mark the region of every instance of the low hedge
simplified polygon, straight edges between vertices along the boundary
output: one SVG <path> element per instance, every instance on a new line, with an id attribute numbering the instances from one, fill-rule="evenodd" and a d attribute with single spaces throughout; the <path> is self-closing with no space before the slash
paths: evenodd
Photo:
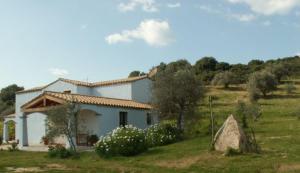
<path id="1" fill-rule="evenodd" d="M 151 126 L 147 129 L 146 130 L 146 140 L 149 147 L 161 146 L 174 143 L 182 139 L 182 131 L 179 130 L 174 123 L 162 123 L 160 124 L 156 124 Z"/>
<path id="2" fill-rule="evenodd" d="M 137 128 L 130 125 L 128 125 L 123 127 L 119 127 L 115 129 L 110 133 L 104 137 L 101 137 L 99 141 L 95 144 L 96 152 L 98 155 L 107 157 L 108 156 L 114 156 L 118 155 L 125 156 L 131 156 L 136 155 L 145 151 L 148 149 L 148 146 L 145 139 L 145 134 L 143 130 Z"/>

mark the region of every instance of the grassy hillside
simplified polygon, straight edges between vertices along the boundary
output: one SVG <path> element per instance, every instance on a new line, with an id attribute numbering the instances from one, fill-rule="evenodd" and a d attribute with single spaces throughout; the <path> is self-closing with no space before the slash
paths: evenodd
<path id="1" fill-rule="evenodd" d="M 206 102 L 200 107 L 196 117 L 201 119 L 193 129 L 198 132 L 198 136 L 194 138 L 186 140 L 182 142 L 167 146 L 154 148 L 143 154 L 138 156 L 129 158 L 121 157 L 109 159 L 101 159 L 94 153 L 83 153 L 80 159 L 76 160 L 67 160 L 51 159 L 47 158 L 45 153 L 40 153 L 20 152 L 12 153 L 4 151 L 0 151 L 0 171 L 16 170 L 14 168 L 27 168 L 27 170 L 35 171 L 42 170 L 49 172 L 70 172 L 74 173 L 81 172 L 162 172 L 175 172 L 234 173 L 262 173 L 285 172 L 293 173 L 300 172 L 300 121 L 297 116 L 300 112 L 300 85 L 297 85 L 297 93 L 289 95 L 285 94 L 281 85 L 279 90 L 273 93 L 273 96 L 259 101 L 262 106 L 262 116 L 259 121 L 255 123 L 251 123 L 255 128 L 257 139 L 262 148 L 262 154 L 249 154 L 231 157 L 226 157 L 219 153 L 208 151 L 210 138 L 207 134 L 208 128 L 208 107 Z M 226 91 L 215 88 L 210 88 L 208 95 L 213 95 L 217 98 L 214 103 L 214 110 L 219 126 L 229 114 L 233 112 L 237 100 L 245 98 L 246 94 L 242 87 L 235 87 Z"/>

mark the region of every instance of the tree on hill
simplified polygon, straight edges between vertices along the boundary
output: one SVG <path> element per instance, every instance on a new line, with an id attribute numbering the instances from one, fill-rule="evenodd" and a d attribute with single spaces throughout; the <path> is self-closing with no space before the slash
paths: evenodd
<path id="1" fill-rule="evenodd" d="M 202 58 L 196 62 L 195 67 L 195 68 L 197 72 L 208 71 L 215 71 L 216 67 L 218 63 L 218 61 L 213 57 L 204 57 Z"/>
<path id="2" fill-rule="evenodd" d="M 248 66 L 252 73 L 253 72 L 254 72 L 262 70 L 264 67 L 264 61 L 255 59 L 253 60 L 251 60 L 248 64 Z"/>
<path id="3" fill-rule="evenodd" d="M 195 71 L 198 78 L 207 83 L 211 83 L 210 82 L 213 78 L 215 74 L 216 69 L 218 62 L 215 58 L 211 57 L 204 57 L 197 61 L 195 65 L 194 66 Z"/>
<path id="4" fill-rule="evenodd" d="M 229 63 L 225 62 L 219 62 L 216 66 L 216 71 L 226 71 L 230 70 L 231 67 Z"/>
<path id="5" fill-rule="evenodd" d="M 248 83 L 247 84 L 247 89 L 249 101 L 252 103 L 256 103 L 259 98 L 260 94 L 260 92 L 258 88 L 257 87 L 257 81 L 254 77 L 250 76 L 249 79 Z"/>
<path id="6" fill-rule="evenodd" d="M 197 104 L 200 99 L 203 98 L 204 93 L 204 89 L 201 83 L 197 78 L 190 65 L 187 61 L 179 60 L 181 61 L 174 62 L 167 65 L 165 69 L 158 72 L 155 78 L 153 85 L 153 104 L 159 113 L 161 117 L 166 118 L 175 118 L 177 121 L 177 126 L 180 130 L 184 130 L 184 123 L 185 117 L 187 112 L 193 111 Z"/>
<path id="7" fill-rule="evenodd" d="M 249 67 L 247 65 L 241 64 L 235 64 L 231 66 L 230 71 L 231 72 L 232 72 L 235 77 L 235 81 L 237 84 L 241 84 L 246 83 L 247 80 L 249 75 Z"/>
<path id="8" fill-rule="evenodd" d="M 140 71 L 132 71 L 129 75 L 128 77 L 136 77 L 145 75 L 145 73 Z"/>
<path id="9" fill-rule="evenodd" d="M 250 88 L 250 84 L 252 85 L 251 87 L 254 88 L 254 87 L 262 93 L 264 97 L 269 93 L 269 92 L 274 91 L 277 89 L 277 84 L 278 84 L 276 79 L 274 75 L 267 71 L 263 71 L 259 72 L 256 72 L 252 74 L 249 78 L 248 87 Z"/>
<path id="10" fill-rule="evenodd" d="M 277 80 L 277 82 L 279 82 L 280 83 L 282 78 L 289 75 L 288 68 L 286 64 L 284 63 L 281 63 L 277 64 L 272 64 L 267 67 L 266 70 L 273 74 L 274 74 L 274 75 Z"/>
<path id="11" fill-rule="evenodd" d="M 166 67 L 167 71 L 174 72 L 176 72 L 180 70 L 188 70 L 192 69 L 192 65 L 186 60 L 182 59 L 174 62 L 169 63 Z"/>
<path id="12" fill-rule="evenodd" d="M 233 84 L 234 82 L 234 76 L 232 72 L 226 71 L 224 72 L 222 72 L 215 75 L 211 83 L 216 86 L 217 85 L 223 85 L 224 88 L 228 88 L 230 84 Z"/>
<path id="13" fill-rule="evenodd" d="M 0 99 L 0 116 L 6 115 L 14 113 L 15 109 L 15 94 L 16 92 L 24 90 L 24 88 L 22 87 L 20 87 L 15 84 L 11 85 L 10 85 L 2 89 L 1 88 Z"/>
<path id="14" fill-rule="evenodd" d="M 24 90 L 24 87 L 20 87 L 15 84 L 11 85 L 10 85 L 2 89 L 1 90 L 0 99 L 8 105 L 13 105 L 15 102 L 15 94 L 16 92 Z"/>

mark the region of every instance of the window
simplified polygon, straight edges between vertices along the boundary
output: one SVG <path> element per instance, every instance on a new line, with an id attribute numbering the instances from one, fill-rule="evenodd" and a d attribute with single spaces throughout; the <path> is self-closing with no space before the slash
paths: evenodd
<path id="1" fill-rule="evenodd" d="M 119 126 L 123 126 L 127 125 L 127 114 L 129 113 L 125 112 L 120 112 L 119 115 Z"/>
<path id="2" fill-rule="evenodd" d="M 146 122 L 147 120 L 147 125 L 152 125 L 153 120 L 151 114 L 149 113 L 147 113 Z"/>

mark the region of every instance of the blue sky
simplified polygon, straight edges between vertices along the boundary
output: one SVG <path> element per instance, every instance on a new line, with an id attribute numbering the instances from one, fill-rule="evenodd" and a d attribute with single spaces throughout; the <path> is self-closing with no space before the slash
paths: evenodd
<path id="1" fill-rule="evenodd" d="M 15 83 L 28 88 L 46 84 L 60 77 L 93 82 L 126 77 L 131 70 L 139 70 L 147 72 L 151 67 L 162 62 L 168 62 L 183 58 L 193 63 L 201 57 L 206 56 L 214 56 L 219 61 L 224 61 L 232 63 L 246 63 L 252 59 L 268 59 L 295 55 L 300 53 L 300 0 L 8 0 L 0 0 L 0 88 Z"/>

